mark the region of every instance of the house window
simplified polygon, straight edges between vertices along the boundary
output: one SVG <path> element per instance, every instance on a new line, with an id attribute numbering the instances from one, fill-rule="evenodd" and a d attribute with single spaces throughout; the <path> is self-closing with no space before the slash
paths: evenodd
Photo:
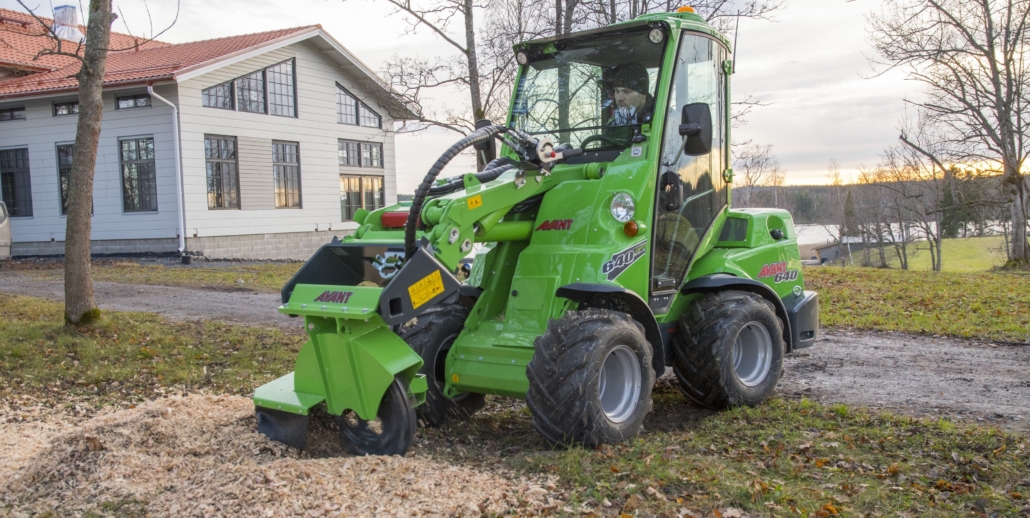
<path id="1" fill-rule="evenodd" d="M 377 113 L 363 104 L 359 104 L 360 124 L 362 126 L 369 127 L 380 128 L 382 123 L 381 118 Z"/>
<path id="2" fill-rule="evenodd" d="M 25 120 L 25 107 L 16 107 L 14 108 L 0 109 L 0 121 Z"/>
<path id="3" fill-rule="evenodd" d="M 235 80 L 237 89 L 237 109 L 240 111 L 256 113 L 265 113 L 265 100 L 264 77 L 263 71 L 258 71 L 239 78 Z"/>
<path id="4" fill-rule="evenodd" d="M 0 191 L 2 191 L 2 200 L 6 205 L 11 217 L 29 217 L 33 216 L 28 148 L 16 149 L 0 150 Z"/>
<path id="5" fill-rule="evenodd" d="M 266 69 L 268 91 L 269 114 L 283 116 L 294 117 L 296 113 L 294 71 L 294 62 L 290 60 L 273 66 Z"/>
<path id="6" fill-rule="evenodd" d="M 117 97 L 116 100 L 116 110 L 147 107 L 151 107 L 151 97 L 147 94 L 142 94 L 140 95 Z"/>
<path id="7" fill-rule="evenodd" d="M 233 100 L 233 94 L 232 81 L 213 86 L 202 91 L 202 105 L 208 107 L 212 107 L 231 110 L 234 109 Z"/>
<path id="8" fill-rule="evenodd" d="M 68 198 L 74 145 L 70 144 L 57 146 L 57 154 L 61 208 L 61 214 L 66 216 L 68 208 Z"/>
<path id="9" fill-rule="evenodd" d="M 129 139 L 120 141 L 120 151 L 122 178 L 123 202 L 124 212 L 139 212 L 158 211 L 157 200 L 156 173 L 153 137 L 140 139 Z"/>
<path id="10" fill-rule="evenodd" d="M 337 84 L 337 97 L 338 123 L 354 125 L 357 125 L 357 107 L 358 103 L 357 99 L 341 86 Z"/>
<path id="11" fill-rule="evenodd" d="M 341 207 L 343 220 L 353 220 L 356 210 L 361 208 L 371 211 L 384 207 L 384 200 L 383 177 L 379 176 L 359 176 L 341 175 L 340 179 L 341 191 Z"/>
<path id="12" fill-rule="evenodd" d="M 361 143 L 362 155 L 361 163 L 363 167 L 368 167 L 383 168 L 383 153 L 382 144 L 374 143 Z"/>
<path id="13" fill-rule="evenodd" d="M 298 143 L 273 142 L 273 166 L 275 197 L 276 208 L 301 208 L 301 184 L 299 160 L 299 147 Z"/>
<path id="14" fill-rule="evenodd" d="M 71 101 L 73 102 L 54 103 L 53 108 L 54 112 L 54 116 L 59 116 L 75 114 L 79 113 L 79 101 Z"/>
<path id="15" fill-rule="evenodd" d="M 338 140 L 339 165 L 348 166 L 361 166 L 360 154 L 360 143 L 354 141 Z"/>
<path id="16" fill-rule="evenodd" d="M 205 149 L 208 203 L 209 209 L 239 209 L 239 192 L 236 141 L 235 137 L 205 136 Z"/>

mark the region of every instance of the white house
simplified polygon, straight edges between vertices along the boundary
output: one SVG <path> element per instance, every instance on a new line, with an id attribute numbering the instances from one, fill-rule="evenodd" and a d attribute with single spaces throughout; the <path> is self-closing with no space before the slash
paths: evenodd
<path id="1" fill-rule="evenodd" d="M 185 253 L 213 258 L 306 259 L 320 245 L 357 227 L 349 219 L 356 208 L 377 208 L 396 201 L 394 121 L 416 117 L 405 106 L 393 101 L 387 85 L 318 25 L 186 43 L 142 42 L 126 34 L 113 34 L 104 83 L 104 114 L 95 173 L 92 253 Z M 0 9 L 0 28 L 8 45 L 0 46 L 0 183 L 11 217 L 12 255 L 62 255 L 66 222 L 64 202 L 76 125 L 78 60 L 59 56 L 33 57 L 50 42 L 39 23 L 25 13 Z"/>

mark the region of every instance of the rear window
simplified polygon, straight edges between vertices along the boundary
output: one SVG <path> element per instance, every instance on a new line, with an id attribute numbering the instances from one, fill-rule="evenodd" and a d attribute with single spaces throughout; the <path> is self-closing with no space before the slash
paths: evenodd
<path id="1" fill-rule="evenodd" d="M 727 242 L 738 242 L 747 240 L 748 226 L 748 219 L 728 217 L 730 218 L 727 218 L 718 241 Z"/>

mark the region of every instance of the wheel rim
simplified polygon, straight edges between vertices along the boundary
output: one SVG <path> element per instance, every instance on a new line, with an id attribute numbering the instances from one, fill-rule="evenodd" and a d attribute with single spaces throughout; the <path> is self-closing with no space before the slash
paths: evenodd
<path id="1" fill-rule="evenodd" d="M 766 327 L 758 322 L 749 322 L 740 331 L 735 341 L 733 349 L 733 362 L 735 374 L 742 384 L 746 386 L 755 386 L 763 382 L 769 374 L 772 357 L 772 339 Z"/>
<path id="2" fill-rule="evenodd" d="M 620 345 L 610 351 L 602 365 L 599 378 L 599 398 L 602 409 L 607 418 L 614 423 L 619 423 L 625 421 L 633 414 L 637 407 L 641 388 L 640 362 L 636 354 L 628 346 Z"/>

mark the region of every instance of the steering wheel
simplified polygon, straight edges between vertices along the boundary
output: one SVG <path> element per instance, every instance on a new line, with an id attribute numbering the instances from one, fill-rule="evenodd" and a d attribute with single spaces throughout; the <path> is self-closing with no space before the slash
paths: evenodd
<path id="1" fill-rule="evenodd" d="M 615 147 L 626 147 L 628 144 L 626 140 L 608 136 L 601 134 L 596 134 L 588 137 L 583 140 L 580 145 L 580 148 L 586 149 L 588 145 L 594 142 L 600 142 L 611 145 Z"/>

